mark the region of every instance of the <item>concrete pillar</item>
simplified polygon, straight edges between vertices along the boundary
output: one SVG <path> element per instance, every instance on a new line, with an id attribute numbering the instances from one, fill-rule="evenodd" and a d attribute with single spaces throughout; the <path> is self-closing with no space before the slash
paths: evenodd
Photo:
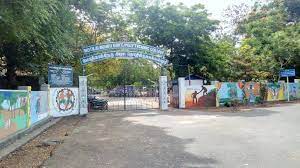
<path id="1" fill-rule="evenodd" d="M 160 76 L 159 81 L 159 99 L 160 109 L 163 110 L 168 110 L 168 85 L 167 76 Z"/>
<path id="2" fill-rule="evenodd" d="M 184 109 L 185 107 L 185 92 L 186 88 L 185 83 L 185 78 L 179 78 L 178 81 L 179 98 L 179 108 Z"/>
<path id="3" fill-rule="evenodd" d="M 42 84 L 40 87 L 40 91 L 46 91 L 47 93 L 47 100 L 48 104 L 47 109 L 48 114 L 50 117 L 50 97 L 51 99 L 50 94 L 50 85 L 48 84 Z"/>
<path id="4" fill-rule="evenodd" d="M 79 100 L 80 98 L 79 107 L 80 105 L 79 110 L 79 114 L 84 116 L 88 114 L 88 102 L 87 98 L 88 100 L 87 87 L 87 76 L 79 76 Z"/>
<path id="5" fill-rule="evenodd" d="M 31 91 L 32 90 L 31 86 L 18 86 L 18 90 L 22 90 Z"/>
<path id="6" fill-rule="evenodd" d="M 50 91 L 50 85 L 48 84 L 42 84 L 40 88 L 41 91 Z"/>

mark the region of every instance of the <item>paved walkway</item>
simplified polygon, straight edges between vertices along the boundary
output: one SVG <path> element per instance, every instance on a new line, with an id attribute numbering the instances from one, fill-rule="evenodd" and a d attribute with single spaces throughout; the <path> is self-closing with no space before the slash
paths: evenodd
<path id="1" fill-rule="evenodd" d="M 265 109 L 259 109 L 237 113 L 211 113 L 191 111 L 158 112 L 154 111 L 141 111 L 137 113 L 128 113 L 124 112 L 120 113 L 97 113 L 89 114 L 87 119 L 83 121 L 80 125 L 68 139 L 57 150 L 52 157 L 45 163 L 45 167 L 70 168 L 90 168 L 94 167 L 113 168 L 210 168 L 218 167 L 231 168 L 300 168 L 300 104 L 296 105 L 286 105 L 283 107 L 277 107 Z"/>

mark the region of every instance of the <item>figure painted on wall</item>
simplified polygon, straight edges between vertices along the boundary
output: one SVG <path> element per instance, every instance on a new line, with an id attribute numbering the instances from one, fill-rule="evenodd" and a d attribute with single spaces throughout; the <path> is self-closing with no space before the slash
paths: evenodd
<path id="1" fill-rule="evenodd" d="M 202 89 L 203 90 L 199 91 L 203 93 L 203 96 L 207 95 L 207 89 L 208 88 L 204 87 L 204 85 L 202 85 Z"/>
<path id="2" fill-rule="evenodd" d="M 50 91 L 50 114 L 54 117 L 60 117 L 64 116 L 75 115 L 79 113 L 79 109 L 78 88 L 51 88 Z"/>
<path id="3" fill-rule="evenodd" d="M 41 98 L 39 97 L 36 102 L 36 113 L 39 114 L 40 112 L 40 102 Z"/>
<path id="4" fill-rule="evenodd" d="M 247 82 L 246 84 L 245 82 L 244 93 L 245 91 L 245 96 L 249 103 L 256 103 L 260 100 L 258 100 L 260 96 L 260 83 L 251 82 Z"/>
<path id="5" fill-rule="evenodd" d="M 297 83 L 290 83 L 289 86 L 289 95 L 291 100 L 293 100 L 297 99 Z"/>
<path id="6" fill-rule="evenodd" d="M 194 91 L 192 94 L 193 104 L 197 104 L 198 103 L 198 99 L 197 96 L 200 92 L 201 94 L 201 92 Z"/>
<path id="7" fill-rule="evenodd" d="M 240 81 L 239 83 L 233 82 L 223 82 L 225 83 L 218 82 L 216 85 L 218 89 L 217 92 L 217 96 L 216 100 L 217 102 L 217 106 L 223 106 L 227 104 L 230 104 L 232 101 L 237 100 L 241 102 L 242 100 L 243 102 L 244 95 L 245 95 L 243 90 L 241 88 L 242 86 Z"/>
<path id="8" fill-rule="evenodd" d="M 56 98 L 57 106 L 60 111 L 68 111 L 72 109 L 74 107 L 75 99 L 74 92 L 73 94 L 72 90 L 68 89 L 61 89 L 57 94 Z"/>
<path id="9" fill-rule="evenodd" d="M 187 89 L 185 95 L 185 104 L 186 108 L 196 108 L 211 107 L 215 107 L 216 105 L 216 90 L 214 85 L 207 85 L 205 86 L 196 86 L 188 88 Z"/>
<path id="10" fill-rule="evenodd" d="M 233 99 L 238 97 L 237 94 L 237 89 L 236 84 L 228 83 L 227 85 L 229 89 L 229 97 L 233 98 Z"/>
<path id="11" fill-rule="evenodd" d="M 48 117 L 48 95 L 47 91 L 33 91 L 31 92 L 30 101 L 30 118 L 31 124 L 34 124 Z"/>

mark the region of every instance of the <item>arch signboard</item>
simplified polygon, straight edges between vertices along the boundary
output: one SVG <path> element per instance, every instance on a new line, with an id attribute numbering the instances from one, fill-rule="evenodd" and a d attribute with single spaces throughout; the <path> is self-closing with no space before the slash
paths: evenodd
<path id="1" fill-rule="evenodd" d="M 102 61 L 108 59 L 145 59 L 151 61 L 156 64 L 162 67 L 162 70 L 168 64 L 168 60 L 165 58 L 166 52 L 160 48 L 152 46 L 141 44 L 130 42 L 115 42 L 111 43 L 106 43 L 84 47 L 83 50 L 84 55 L 80 60 L 83 67 L 83 72 L 85 71 L 84 66 L 91 63 Z M 167 77 L 163 73 L 159 80 L 159 84 L 160 110 L 168 110 L 167 91 Z M 86 106 L 87 102 L 82 100 L 80 107 L 82 114 L 86 114 Z M 80 87 L 85 95 L 87 86 L 86 82 L 80 82 Z M 86 79 L 88 77 L 85 77 L 85 81 Z M 85 97 L 82 99 L 86 99 Z"/>
<path id="2" fill-rule="evenodd" d="M 157 47 L 141 44 L 130 42 L 115 42 L 113 43 L 107 43 L 96 45 L 88 46 L 83 48 L 84 55 L 81 59 L 81 63 L 82 65 L 86 65 L 90 63 L 96 62 L 108 59 L 116 58 L 125 59 L 136 59 L 140 58 L 149 60 L 159 65 L 163 66 L 168 64 L 168 62 L 165 58 L 165 51 Z"/>

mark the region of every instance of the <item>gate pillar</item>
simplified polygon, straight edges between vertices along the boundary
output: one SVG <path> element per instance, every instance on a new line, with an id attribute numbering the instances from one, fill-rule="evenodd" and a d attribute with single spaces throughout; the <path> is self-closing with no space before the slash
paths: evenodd
<path id="1" fill-rule="evenodd" d="M 79 76 L 79 107 L 80 105 L 79 110 L 79 114 L 82 115 L 87 115 L 88 113 L 88 102 L 87 97 L 88 99 L 87 92 L 87 76 Z"/>
<path id="2" fill-rule="evenodd" d="M 167 76 L 160 76 L 159 83 L 159 98 L 160 110 L 168 110 L 168 85 Z"/>

